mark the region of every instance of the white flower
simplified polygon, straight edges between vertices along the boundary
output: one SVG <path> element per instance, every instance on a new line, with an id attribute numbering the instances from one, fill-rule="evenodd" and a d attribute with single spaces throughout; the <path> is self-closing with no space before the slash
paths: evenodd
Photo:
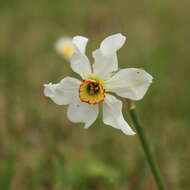
<path id="1" fill-rule="evenodd" d="M 69 60 L 71 58 L 75 51 L 75 45 L 78 46 L 79 46 L 80 51 L 84 53 L 85 51 L 86 44 L 88 40 L 87 38 L 81 36 L 77 36 L 72 39 L 69 37 L 63 37 L 58 40 L 55 44 L 55 48 L 58 54 L 59 54 L 65 58 Z"/>
<path id="2" fill-rule="evenodd" d="M 72 40 L 75 49 L 70 61 L 72 70 L 81 76 L 82 80 L 75 79 L 70 77 L 66 77 L 58 83 L 56 84 L 49 83 L 44 85 L 45 87 L 44 92 L 45 96 L 50 97 L 57 105 L 69 105 L 67 115 L 72 122 L 81 122 L 85 124 L 84 127 L 87 128 L 91 126 L 97 118 L 99 111 L 99 104 L 103 103 L 103 122 L 108 125 L 121 130 L 126 134 L 131 135 L 135 134 L 133 131 L 124 119 L 122 112 L 122 102 L 111 94 L 114 93 L 119 96 L 133 100 L 140 100 L 145 94 L 153 79 L 151 75 L 141 69 L 131 68 L 118 70 L 117 52 L 123 45 L 126 39 L 126 37 L 121 34 L 116 34 L 108 37 L 101 42 L 100 48 L 94 51 L 93 54 L 95 61 L 92 67 L 85 54 L 85 50 L 88 39 L 81 36 L 75 36 Z"/>

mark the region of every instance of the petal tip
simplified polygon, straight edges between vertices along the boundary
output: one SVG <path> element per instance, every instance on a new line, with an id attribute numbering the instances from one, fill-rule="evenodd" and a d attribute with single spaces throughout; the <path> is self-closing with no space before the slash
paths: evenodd
<path id="1" fill-rule="evenodd" d="M 43 84 L 44 87 L 48 87 L 48 86 L 52 85 L 52 82 L 51 82 L 47 84 Z"/>
<path id="2" fill-rule="evenodd" d="M 91 126 L 85 124 L 83 128 L 86 130 Z"/>
<path id="3" fill-rule="evenodd" d="M 122 131 L 124 134 L 132 136 L 136 134 L 135 132 L 131 130 L 129 131 L 122 130 Z"/>
<path id="4" fill-rule="evenodd" d="M 72 43 L 77 47 L 74 48 L 76 48 L 81 52 L 84 54 L 86 49 L 86 46 L 88 42 L 88 38 L 87 38 L 83 36 L 77 35 L 78 36 L 74 36 L 72 39 Z"/>
<path id="5" fill-rule="evenodd" d="M 92 124 L 93 123 L 84 123 L 84 127 L 83 128 L 87 130 Z"/>
<path id="6" fill-rule="evenodd" d="M 116 33 L 116 34 L 111 35 L 104 39 L 100 45 L 100 49 L 104 55 L 110 55 L 115 53 L 124 45 L 126 38 L 125 36 L 120 33 Z"/>
<path id="7" fill-rule="evenodd" d="M 136 133 L 132 131 L 127 135 L 132 135 L 130 136 L 135 135 L 136 135 Z"/>

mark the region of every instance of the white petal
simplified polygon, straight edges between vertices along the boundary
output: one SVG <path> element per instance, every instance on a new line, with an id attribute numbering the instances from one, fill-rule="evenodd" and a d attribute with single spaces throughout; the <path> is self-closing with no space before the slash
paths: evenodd
<path id="1" fill-rule="evenodd" d="M 116 53 L 113 54 L 108 56 L 103 55 L 100 49 L 98 49 L 93 52 L 93 56 L 95 60 L 95 63 L 93 65 L 93 70 L 94 74 L 95 74 L 102 77 L 104 79 L 110 78 L 109 77 L 111 72 L 116 71 L 118 69 L 118 65 Z"/>
<path id="2" fill-rule="evenodd" d="M 126 37 L 119 33 L 117 34 L 115 34 L 108 37 L 103 40 L 100 46 L 100 49 L 104 55 L 109 55 L 114 53 L 123 46 L 124 42 L 125 44 Z"/>
<path id="3" fill-rule="evenodd" d="M 82 53 L 80 51 L 76 46 L 75 48 L 75 52 L 71 58 L 71 67 L 73 71 L 77 73 L 84 79 L 92 72 L 90 63 L 87 57 Z"/>
<path id="4" fill-rule="evenodd" d="M 88 43 L 88 38 L 81 36 L 75 36 L 74 38 L 73 36 L 72 43 L 76 44 L 74 45 L 78 47 L 77 48 L 81 51 L 80 52 L 84 54 L 86 49 L 87 41 Z"/>
<path id="5" fill-rule="evenodd" d="M 66 77 L 58 83 L 56 84 L 49 83 L 44 85 L 44 95 L 52 99 L 56 104 L 61 105 L 65 105 L 73 102 L 78 100 L 78 90 L 81 82 L 78 80 L 70 77 Z"/>
<path id="6" fill-rule="evenodd" d="M 120 49 L 123 45 L 126 39 L 126 37 L 119 33 L 119 34 L 112 35 L 104 39 L 101 44 L 99 49 L 98 49 L 93 52 L 93 56 L 95 60 L 95 64 L 94 62 L 93 67 L 94 74 L 98 75 L 105 79 L 108 78 L 109 78 L 111 72 L 117 71 L 118 69 L 118 62 L 116 53 L 118 49 Z"/>
<path id="7" fill-rule="evenodd" d="M 98 109 L 98 105 L 92 105 L 82 102 L 78 101 L 80 102 L 74 103 L 69 105 L 67 115 L 70 121 L 75 122 L 80 122 L 85 123 L 85 126 L 83 127 L 87 128 L 91 126 L 92 124 L 96 119 L 98 115 L 99 110 Z"/>
<path id="8" fill-rule="evenodd" d="M 152 76 L 143 70 L 142 69 L 130 68 L 128 69 L 123 69 L 121 70 L 117 73 L 110 79 L 106 82 L 106 87 L 107 91 L 113 92 L 122 97 L 123 97 L 134 100 L 138 100 L 142 99 L 151 83 L 153 78 Z"/>
<path id="9" fill-rule="evenodd" d="M 114 97 L 114 96 L 107 94 L 105 100 L 104 104 L 103 105 L 103 122 L 106 124 L 118 129 L 122 130 L 122 132 L 128 135 L 134 135 L 135 133 L 130 127 L 124 119 L 123 117 L 122 110 L 122 102 Z"/>

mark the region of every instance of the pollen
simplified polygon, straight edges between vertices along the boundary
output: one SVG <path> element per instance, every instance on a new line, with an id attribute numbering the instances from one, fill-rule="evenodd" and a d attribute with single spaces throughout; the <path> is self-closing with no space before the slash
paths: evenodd
<path id="1" fill-rule="evenodd" d="M 79 91 L 79 96 L 81 101 L 90 104 L 98 104 L 104 101 L 105 95 L 105 89 L 103 83 L 97 79 L 98 80 L 93 80 L 89 78 L 90 79 L 84 80 L 83 80 L 80 86 Z"/>

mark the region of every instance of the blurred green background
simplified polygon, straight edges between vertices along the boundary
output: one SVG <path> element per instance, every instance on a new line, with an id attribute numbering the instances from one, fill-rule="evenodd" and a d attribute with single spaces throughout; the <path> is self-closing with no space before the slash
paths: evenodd
<path id="1" fill-rule="evenodd" d="M 71 0 L 35 0 L 31 1 L 21 0 L 1 0 L 0 5 L 0 190 L 120 190 L 157 190 L 151 174 L 145 162 L 144 155 L 137 136 L 127 136 L 119 131 L 105 125 L 99 120 L 88 130 L 84 130 L 81 124 L 72 124 L 66 117 L 66 106 L 58 106 L 43 95 L 43 84 L 51 81 L 56 83 L 67 75 L 76 76 L 69 67 L 69 63 L 56 54 L 53 45 L 58 38 L 65 35 L 84 35 L 90 39 L 87 49 L 87 54 L 92 60 L 91 51 L 98 47 L 101 40 L 110 35 L 119 32 L 127 36 L 128 40 L 124 47 L 119 51 L 118 56 L 120 67 L 135 67 L 144 68 L 154 76 L 154 81 L 144 99 L 136 104 L 149 141 L 153 147 L 161 172 L 167 183 L 168 189 L 177 190 L 190 190 L 190 155 L 189 151 L 190 143 L 189 139 L 190 131 L 190 51 L 190 22 L 190 1 L 164 0 L 127 1 L 104 0 L 83 1 Z M 132 125 L 129 115 L 125 107 L 127 121 Z"/>

